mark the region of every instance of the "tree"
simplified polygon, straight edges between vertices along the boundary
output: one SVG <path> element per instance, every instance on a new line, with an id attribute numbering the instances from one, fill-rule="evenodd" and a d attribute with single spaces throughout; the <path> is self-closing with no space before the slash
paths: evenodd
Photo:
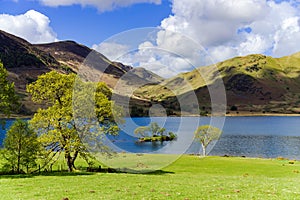
<path id="1" fill-rule="evenodd" d="M 6 137 L 4 140 L 4 148 L 3 155 L 7 162 L 6 165 L 8 167 L 14 172 L 21 173 L 25 167 L 28 169 L 28 167 L 33 167 L 37 164 L 35 163 L 39 149 L 39 144 L 37 138 L 37 134 L 33 130 L 29 128 L 28 123 L 25 121 L 20 120 L 16 120 L 11 127 L 7 132 Z"/>
<path id="2" fill-rule="evenodd" d="M 40 140 L 47 151 L 47 156 L 49 161 L 58 153 L 64 152 L 64 153 L 69 172 L 75 169 L 75 161 L 79 155 L 86 159 L 89 155 L 87 145 L 95 145 L 105 152 L 110 150 L 105 146 L 100 144 L 101 134 L 118 134 L 119 129 L 115 122 L 114 117 L 120 116 L 119 112 L 115 112 L 113 103 L 110 99 L 112 94 L 109 88 L 103 83 L 98 83 L 84 82 L 77 79 L 75 74 L 66 75 L 53 71 L 39 77 L 37 81 L 27 86 L 27 90 L 32 96 L 33 102 L 45 102 L 49 104 L 48 109 L 39 109 L 30 122 L 32 126 L 38 132 Z"/>
<path id="3" fill-rule="evenodd" d="M 206 149 L 209 144 L 213 141 L 218 139 L 222 133 L 221 130 L 215 127 L 208 125 L 202 125 L 204 126 L 199 126 L 195 132 L 194 133 L 194 138 L 201 143 L 203 152 L 203 156 L 206 156 Z"/>
<path id="4" fill-rule="evenodd" d="M 177 137 L 173 132 L 169 132 L 168 135 L 165 135 L 166 129 L 162 127 L 159 126 L 156 122 L 152 122 L 149 126 L 141 126 L 135 129 L 134 132 L 136 135 L 140 135 L 141 136 L 140 140 L 143 141 L 158 141 L 160 140 L 161 142 L 165 141 L 169 141 L 174 139 Z"/>
<path id="5" fill-rule="evenodd" d="M 152 122 L 149 127 L 149 129 L 152 134 L 152 136 L 156 136 L 160 135 L 163 136 L 166 129 L 159 126 L 156 122 Z"/>
<path id="6" fill-rule="evenodd" d="M 148 132 L 149 132 L 149 127 L 145 126 L 141 126 L 139 127 L 134 130 L 134 134 L 139 135 L 142 137 L 146 137 Z"/>
<path id="7" fill-rule="evenodd" d="M 11 112 L 16 110 L 19 108 L 18 97 L 15 93 L 14 87 L 14 83 L 10 83 L 7 79 L 7 72 L 2 63 L 0 61 L 0 113 L 8 116 Z"/>
<path id="8" fill-rule="evenodd" d="M 176 139 L 175 138 L 177 137 L 176 134 L 172 133 L 174 132 L 170 132 L 168 133 L 170 140 Z"/>
<path id="9" fill-rule="evenodd" d="M 152 122 L 149 126 L 141 126 L 135 129 L 134 132 L 137 135 L 141 135 L 139 136 L 144 137 L 149 136 L 149 134 L 150 132 L 152 137 L 158 136 L 161 135 L 159 136 L 164 136 L 164 134 L 166 130 L 165 128 L 159 126 L 156 122 Z"/>

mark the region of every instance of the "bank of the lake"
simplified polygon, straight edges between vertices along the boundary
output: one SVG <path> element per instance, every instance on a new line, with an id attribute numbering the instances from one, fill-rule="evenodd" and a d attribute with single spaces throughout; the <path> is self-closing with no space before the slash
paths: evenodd
<path id="1" fill-rule="evenodd" d="M 281 200 L 299 199 L 300 189 L 298 186 L 300 181 L 300 163 L 296 161 L 294 164 L 289 164 L 289 160 L 265 159 L 254 159 L 234 157 L 210 157 L 202 158 L 185 155 L 158 173 L 146 174 L 108 173 L 54 173 L 40 175 L 16 176 L 0 176 L 1 195 L 1 199 L 10 200 L 18 199 L 31 200 L 43 199 L 54 200 L 66 198 L 71 199 L 139 199 L 187 199 L 191 200 L 198 199 L 283 199 Z"/>

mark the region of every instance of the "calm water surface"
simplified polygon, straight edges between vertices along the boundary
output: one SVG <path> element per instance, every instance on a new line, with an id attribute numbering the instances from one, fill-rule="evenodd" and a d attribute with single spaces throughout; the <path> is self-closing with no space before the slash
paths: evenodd
<path id="1" fill-rule="evenodd" d="M 300 159 L 300 117 L 226 117 L 222 135 L 216 143 L 210 147 L 210 155 L 227 155 L 236 156 L 259 157 L 269 158 L 282 157 L 293 159 Z M 138 153 L 172 153 L 176 154 L 181 153 L 199 153 L 201 150 L 199 143 L 193 142 L 193 132 L 198 125 L 208 124 L 211 122 L 209 117 L 204 117 L 198 118 L 194 117 L 172 118 L 173 117 L 163 118 L 156 117 L 154 118 L 138 118 L 126 119 L 126 123 L 121 126 L 122 130 L 118 137 L 108 137 L 107 143 L 113 148 L 118 151 L 124 151 Z M 145 126 L 152 122 L 150 120 L 157 122 L 160 126 L 164 126 L 168 131 L 172 131 L 178 135 L 177 141 L 159 143 L 136 143 L 137 137 L 132 133 L 137 126 Z M 0 145 L 5 135 L 5 130 L 0 130 Z M 7 120 L 6 129 L 12 124 L 13 120 Z"/>

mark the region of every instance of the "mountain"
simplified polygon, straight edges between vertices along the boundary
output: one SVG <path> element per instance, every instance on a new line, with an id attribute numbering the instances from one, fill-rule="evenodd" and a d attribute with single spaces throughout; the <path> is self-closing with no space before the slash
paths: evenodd
<path id="1" fill-rule="evenodd" d="M 211 97 L 208 89 L 217 87 L 218 74 L 223 82 L 226 94 L 227 102 L 226 107 L 228 114 L 294 113 L 300 114 L 300 52 L 289 56 L 278 58 L 257 54 L 234 58 L 215 64 L 216 67 L 208 66 L 200 67 L 190 72 L 182 73 L 168 79 L 164 79 L 154 73 L 142 68 L 133 68 L 118 62 L 111 61 L 103 55 L 85 46 L 72 41 L 63 41 L 46 44 L 31 44 L 25 40 L 0 30 L 0 58 L 9 73 L 9 79 L 15 83 L 16 90 L 22 98 L 23 107 L 21 111 L 22 115 L 31 114 L 38 108 L 45 106 L 32 103 L 30 97 L 25 90 L 27 84 L 36 80 L 39 75 L 54 70 L 64 73 L 78 73 L 82 78 L 97 81 L 103 81 L 114 90 L 115 97 L 123 107 L 129 104 L 130 109 L 128 115 L 137 116 L 145 116 L 151 114 L 160 115 L 165 108 L 167 115 L 196 114 L 200 110 L 201 114 L 211 113 Z M 194 95 L 197 101 L 190 101 Z"/>
<path id="2" fill-rule="evenodd" d="M 135 95 L 144 99 L 151 99 L 162 104 L 178 113 L 180 112 L 180 105 L 179 100 L 183 98 L 189 98 L 195 94 L 198 100 L 201 113 L 211 113 L 211 101 L 208 89 L 208 85 L 212 87 L 216 84 L 218 72 L 222 80 L 225 88 L 227 100 L 227 114 L 239 114 L 244 113 L 248 114 L 273 113 L 300 113 L 300 52 L 292 55 L 280 58 L 274 58 L 258 54 L 241 57 L 236 57 L 216 64 L 216 69 L 210 66 L 200 67 L 190 72 L 180 74 L 174 77 L 165 80 L 159 84 L 145 86 L 136 91 Z M 189 105 L 192 107 L 198 106 L 196 105 Z"/>
<path id="3" fill-rule="evenodd" d="M 64 73 L 78 73 L 82 77 L 91 80 L 106 82 L 109 87 L 113 88 L 117 85 L 122 85 L 125 89 L 132 87 L 136 88 L 142 85 L 153 83 L 158 83 L 164 79 L 145 69 L 134 69 L 130 66 L 125 65 L 119 62 L 115 62 L 111 61 L 103 55 L 85 46 L 72 41 L 63 41 L 45 44 L 32 44 L 23 39 L 0 30 L 0 59 L 1 61 L 7 69 L 9 74 L 9 80 L 15 82 L 16 91 L 20 94 L 23 107 L 21 111 L 22 114 L 32 114 L 38 108 L 45 105 L 34 104 L 26 92 L 26 85 L 36 80 L 38 76 L 47 72 L 54 70 Z M 138 102 L 141 100 L 135 100 Z"/>

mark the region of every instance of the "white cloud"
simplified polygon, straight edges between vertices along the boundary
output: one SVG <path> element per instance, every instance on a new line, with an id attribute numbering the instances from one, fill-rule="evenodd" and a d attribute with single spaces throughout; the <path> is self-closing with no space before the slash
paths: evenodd
<path id="1" fill-rule="evenodd" d="M 161 23 L 162 28 L 174 31 L 179 32 L 192 38 L 204 46 L 217 45 L 221 43 L 227 42 L 236 36 L 236 33 L 239 27 L 242 27 L 250 23 L 263 17 L 268 8 L 266 2 L 259 0 L 242 0 L 244 1 L 236 0 L 173 0 L 173 15 L 163 20 Z"/>
<path id="2" fill-rule="evenodd" d="M 275 42 L 274 46 L 273 53 L 276 56 L 287 55 L 293 53 L 300 50 L 299 48 L 300 36 L 300 29 L 299 24 L 300 18 L 298 17 L 293 17 L 283 20 L 283 21 L 281 25 L 281 29 L 277 31 L 274 37 L 274 42 Z"/>
<path id="3" fill-rule="evenodd" d="M 49 25 L 50 21 L 48 17 L 34 10 L 30 10 L 24 14 L 14 16 L 12 15 L 4 14 L 0 14 L 0 29 L 2 30 L 23 38 L 33 43 L 44 43 L 57 41 L 57 36 L 56 34 Z"/>
<path id="4" fill-rule="evenodd" d="M 243 0 L 245 1 L 236 0 L 173 0 L 173 15 L 165 19 L 161 23 L 161 27 L 181 33 L 192 38 L 201 44 L 210 52 L 214 59 L 220 61 L 234 56 L 251 54 L 252 53 L 260 53 L 273 52 L 272 56 L 282 56 L 287 55 L 296 51 L 300 51 L 299 30 L 299 24 L 300 8 L 296 6 L 294 1 L 277 3 L 273 1 L 251 0 Z M 247 27 L 250 32 L 240 32 Z M 175 42 L 174 38 L 170 38 L 175 43 L 180 43 L 180 41 Z"/>
<path id="5" fill-rule="evenodd" d="M 260 53 L 278 57 L 288 55 L 295 52 L 300 51 L 300 8 L 299 1 L 284 1 L 277 3 L 272 0 L 172 0 L 172 14 L 168 17 L 162 20 L 160 27 L 163 30 L 157 31 L 156 38 L 137 47 L 137 52 L 130 56 L 125 57 L 126 63 L 138 63 L 163 74 L 160 75 L 170 76 L 172 74 L 186 71 L 191 69 L 191 65 L 186 63 L 191 63 L 195 66 L 209 65 L 213 62 L 221 61 L 232 57 Z M 157 49 L 166 50 L 169 54 L 162 53 L 159 55 Z M 166 67 L 168 65 L 170 73 L 167 72 Z M 160 70 L 158 66 L 163 66 Z M 142 48 L 146 46 L 150 48 Z"/>
<path id="6" fill-rule="evenodd" d="M 161 0 L 38 0 L 43 4 L 49 6 L 54 6 L 52 7 L 61 6 L 68 6 L 76 4 L 78 5 L 85 6 L 93 6 L 97 8 L 100 12 L 109 11 L 113 10 L 117 8 L 123 7 L 127 7 L 134 4 L 144 3 L 148 3 L 161 4 Z"/>
<path id="7" fill-rule="evenodd" d="M 92 47 L 93 49 L 101 53 L 110 59 L 115 61 L 119 60 L 119 58 L 123 56 L 128 53 L 129 53 L 130 49 L 130 47 L 126 45 L 119 44 L 114 42 L 104 42 L 98 45 L 95 45 L 95 43 Z"/>

